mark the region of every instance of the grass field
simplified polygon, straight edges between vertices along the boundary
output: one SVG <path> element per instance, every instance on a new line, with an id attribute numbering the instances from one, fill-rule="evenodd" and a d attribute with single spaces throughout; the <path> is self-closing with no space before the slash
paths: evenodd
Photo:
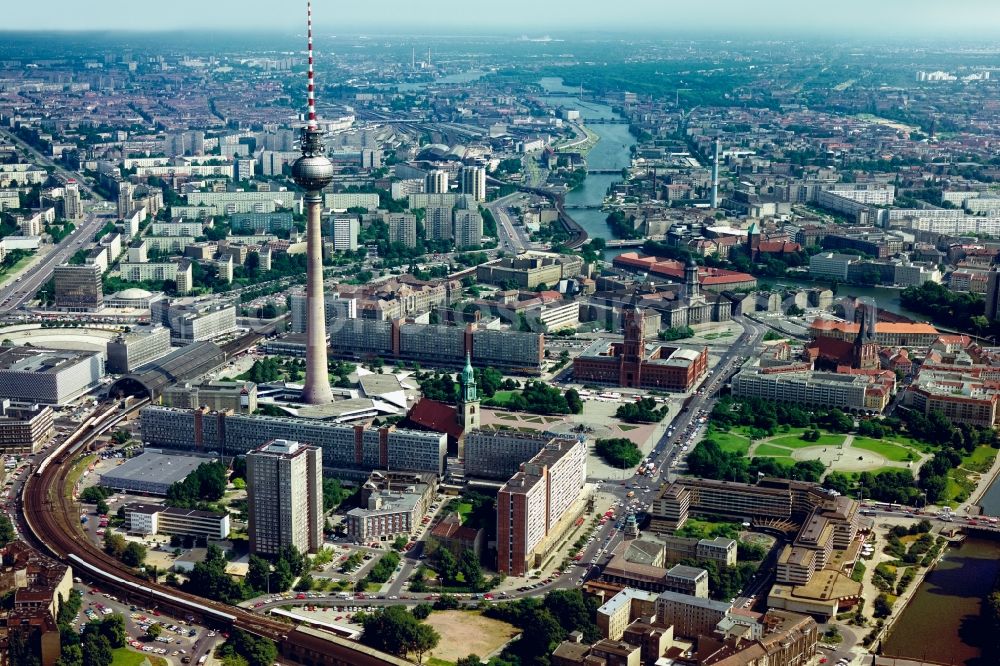
<path id="1" fill-rule="evenodd" d="M 876 440 L 864 437 L 855 437 L 851 446 L 878 454 L 891 461 L 900 462 L 917 459 L 917 455 L 910 450 L 900 445 L 885 441 Z"/>
<path id="2" fill-rule="evenodd" d="M 801 438 L 801 433 L 782 436 L 769 441 L 767 443 L 792 449 L 804 448 L 816 446 L 827 447 L 835 447 L 841 445 L 845 439 L 844 435 L 826 434 L 821 435 L 817 441 L 813 442 L 806 441 Z"/>
<path id="3" fill-rule="evenodd" d="M 766 443 L 758 445 L 753 456 L 789 457 L 791 451 L 787 448 Z"/>
<path id="4" fill-rule="evenodd" d="M 502 407 L 508 403 L 515 392 L 513 391 L 497 391 L 493 396 L 492 400 L 498 405 Z"/>
<path id="5" fill-rule="evenodd" d="M 84 472 L 90 464 L 97 460 L 97 455 L 88 455 L 79 461 L 68 474 L 66 480 L 66 484 L 64 494 L 68 497 L 72 495 L 72 491 Z"/>
<path id="6" fill-rule="evenodd" d="M 963 457 L 961 466 L 972 471 L 983 473 L 987 472 L 992 466 L 997 454 L 997 449 L 984 445 L 976 448 L 971 455 Z"/>
<path id="7" fill-rule="evenodd" d="M 719 536 L 730 538 L 734 538 L 739 532 L 741 528 L 740 523 L 725 521 L 716 521 L 708 519 L 698 519 L 690 518 L 681 529 L 675 533 L 679 536 L 710 539 Z"/>
<path id="8" fill-rule="evenodd" d="M 112 666 L 139 666 L 148 661 L 153 666 L 165 666 L 167 662 L 160 657 L 143 653 L 137 652 L 127 648 L 118 648 L 113 651 L 113 657 Z"/>
<path id="9" fill-rule="evenodd" d="M 10 267 L 5 269 L 0 269 L 0 283 L 1 283 L 12 277 L 32 261 L 34 254 L 33 252 L 25 257 L 23 257 Z"/>
<path id="10" fill-rule="evenodd" d="M 476 612 L 471 612 L 454 610 L 434 612 L 427 618 L 426 623 L 433 627 L 441 636 L 440 644 L 431 652 L 430 657 L 446 662 L 452 663 L 471 654 L 483 656 L 493 653 L 519 632 L 517 628 L 507 623 L 485 617 Z"/>
<path id="11" fill-rule="evenodd" d="M 750 440 L 744 436 L 729 432 L 716 431 L 706 435 L 706 438 L 711 439 L 718 443 L 720 447 L 723 451 L 734 453 L 738 453 L 745 456 L 749 450 Z"/>

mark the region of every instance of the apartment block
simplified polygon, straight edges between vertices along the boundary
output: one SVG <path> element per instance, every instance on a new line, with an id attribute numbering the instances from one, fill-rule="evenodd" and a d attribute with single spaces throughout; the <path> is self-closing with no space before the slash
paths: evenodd
<path id="1" fill-rule="evenodd" d="M 389 469 L 431 473 L 443 476 L 447 444 L 447 435 L 399 428 L 368 428 L 308 419 L 264 416 L 150 406 L 142 409 L 141 416 L 143 441 L 150 445 L 192 451 L 224 451 L 228 455 L 244 453 L 273 439 L 309 442 L 321 449 L 325 466 L 336 469 L 355 470 Z"/>
<path id="2" fill-rule="evenodd" d="M 277 438 L 247 453 L 247 483 L 250 551 L 255 554 L 276 555 L 283 546 L 293 546 L 303 553 L 317 551 L 323 544 L 323 505 L 322 490 L 323 474 L 320 448 Z"/>
<path id="3" fill-rule="evenodd" d="M 510 479 L 498 493 L 497 539 L 498 557 L 498 571 L 509 575 L 522 576 L 539 564 L 539 560 L 566 522 L 563 518 L 580 496 L 586 478 L 586 447 L 583 442 L 570 440 L 557 440 L 548 444 Z"/>
<path id="4" fill-rule="evenodd" d="M 115 338 L 108 341 L 106 350 L 107 356 L 106 370 L 110 373 L 117 374 L 126 374 L 169 353 L 171 349 L 170 340 L 170 329 L 158 324 L 144 324 L 132 326 L 130 332 L 118 334 Z"/>
<path id="5" fill-rule="evenodd" d="M 127 529 L 130 534 L 149 535 L 155 534 L 200 537 L 215 540 L 227 539 L 230 531 L 230 518 L 228 513 L 219 513 L 151 504 L 131 504 L 124 507 Z"/>
<path id="6" fill-rule="evenodd" d="M 55 433 L 54 424 L 54 413 L 50 407 L 36 404 L 13 403 L 8 399 L 0 400 L 0 453 L 18 453 L 27 454 L 34 453 L 51 440 Z"/>

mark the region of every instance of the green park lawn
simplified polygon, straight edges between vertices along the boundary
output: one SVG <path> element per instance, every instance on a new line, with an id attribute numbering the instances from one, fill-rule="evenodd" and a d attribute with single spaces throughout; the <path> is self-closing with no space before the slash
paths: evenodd
<path id="1" fill-rule="evenodd" d="M 137 652 L 127 648 L 119 648 L 112 651 L 113 657 L 112 666 L 139 666 L 148 659 L 153 666 L 160 666 L 166 663 L 162 658 L 144 653 Z"/>
<path id="2" fill-rule="evenodd" d="M 35 254 L 33 253 L 23 257 L 11 266 L 5 269 L 0 268 L 0 283 L 1 283 L 12 277 L 16 274 L 29 263 L 31 262 Z"/>
<path id="3" fill-rule="evenodd" d="M 822 434 L 817 441 L 812 442 L 801 439 L 801 433 L 777 437 L 769 441 L 768 443 L 792 449 L 806 448 L 815 446 L 828 447 L 835 447 L 841 445 L 845 439 L 844 435 L 830 434 Z"/>
<path id="4" fill-rule="evenodd" d="M 941 504 L 956 505 L 967 499 L 975 487 L 973 483 L 964 471 L 959 469 L 948 470 L 946 483 L 943 500 L 938 503 Z"/>
<path id="5" fill-rule="evenodd" d="M 706 439 L 710 439 L 716 442 L 722 450 L 731 453 L 737 453 L 742 455 L 746 455 L 749 449 L 750 441 L 748 437 L 730 432 L 716 431 L 706 435 Z"/>
<path id="6" fill-rule="evenodd" d="M 695 519 L 691 518 L 685 522 L 684 526 L 676 532 L 677 536 L 709 539 L 719 536 L 733 538 L 738 534 L 741 528 L 740 523 L 727 521 L 707 519 Z"/>
<path id="7" fill-rule="evenodd" d="M 496 405 L 501 406 L 505 405 L 511 398 L 515 392 L 513 391 L 496 391 L 492 397 L 492 400 Z"/>
<path id="8" fill-rule="evenodd" d="M 967 456 L 963 457 L 961 467 L 980 473 L 989 471 L 996 457 L 998 450 L 990 446 L 980 445 L 972 453 Z"/>
<path id="9" fill-rule="evenodd" d="M 762 456 L 773 457 L 790 458 L 791 449 L 780 446 L 776 446 L 769 443 L 758 445 L 753 456 Z"/>
<path id="10" fill-rule="evenodd" d="M 905 447 L 891 442 L 871 439 L 866 437 L 855 437 L 851 446 L 875 453 L 882 456 L 888 460 L 898 462 L 904 462 L 918 459 L 917 454 Z"/>

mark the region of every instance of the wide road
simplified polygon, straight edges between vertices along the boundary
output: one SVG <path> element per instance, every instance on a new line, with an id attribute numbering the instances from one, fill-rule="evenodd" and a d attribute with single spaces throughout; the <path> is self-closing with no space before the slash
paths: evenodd
<path id="1" fill-rule="evenodd" d="M 82 223 L 78 223 L 75 231 L 54 247 L 44 259 L 6 282 L 0 289 L 0 314 L 11 311 L 32 298 L 38 290 L 48 282 L 55 266 L 66 261 L 78 250 L 83 248 L 91 241 L 98 230 L 108 221 L 92 211 L 86 217 Z M 56 174 L 67 180 L 72 179 L 76 180 L 81 191 L 87 193 L 94 201 L 101 202 L 105 199 L 93 189 L 83 175 L 68 170 L 12 133 L 0 128 L 0 134 L 29 153 L 35 165 L 50 167 Z"/>
<path id="2" fill-rule="evenodd" d="M 110 219 L 91 212 L 77 228 L 57 245 L 52 248 L 44 258 L 6 282 L 0 289 L 0 315 L 16 309 L 33 298 L 40 288 L 49 281 L 56 266 L 67 261 L 79 250 L 88 247 L 98 230 Z"/>
<path id="3" fill-rule="evenodd" d="M 42 153 L 16 135 L 4 129 L 0 129 L 0 136 L 4 136 L 10 141 L 29 153 L 34 164 L 52 168 L 54 173 L 66 179 L 75 179 L 79 185 L 80 190 L 87 193 L 93 200 L 104 201 L 103 197 L 89 186 L 87 178 L 81 174 L 68 170 L 49 156 Z"/>
<path id="4" fill-rule="evenodd" d="M 486 204 L 485 206 L 492 214 L 496 222 L 499 246 L 503 250 L 517 254 L 525 249 L 524 243 L 508 214 L 508 204 L 524 195 L 520 193 L 500 198 Z"/>

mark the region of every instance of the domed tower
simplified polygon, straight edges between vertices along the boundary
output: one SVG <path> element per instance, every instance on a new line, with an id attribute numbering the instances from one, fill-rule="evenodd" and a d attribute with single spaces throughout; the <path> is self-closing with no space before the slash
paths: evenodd
<path id="1" fill-rule="evenodd" d="M 467 352 L 465 367 L 460 378 L 459 419 L 461 424 L 466 431 L 480 428 L 479 402 L 476 383 L 470 356 Z"/>
<path id="2" fill-rule="evenodd" d="M 333 165 L 325 155 L 325 148 L 322 141 L 323 134 L 317 125 L 315 109 L 311 2 L 307 2 L 308 65 L 308 109 L 307 124 L 301 132 L 301 157 L 292 165 L 292 175 L 295 182 L 306 191 L 304 198 L 307 210 L 307 250 L 306 333 L 307 341 L 305 382 L 301 400 L 308 404 L 325 404 L 332 401 L 332 391 L 329 382 L 323 282 L 321 227 L 322 191 L 333 179 Z"/>

